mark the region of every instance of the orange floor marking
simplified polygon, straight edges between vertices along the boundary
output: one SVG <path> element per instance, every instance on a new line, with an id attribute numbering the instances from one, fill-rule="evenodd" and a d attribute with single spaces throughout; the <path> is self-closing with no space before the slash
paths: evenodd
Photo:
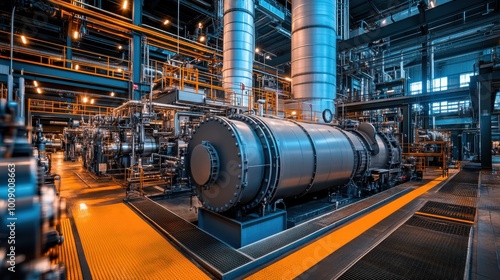
<path id="1" fill-rule="evenodd" d="M 392 202 L 349 223 L 329 234 L 274 263 L 273 263 L 247 278 L 248 279 L 291 279 L 298 276 L 319 262 L 381 221 L 399 209 L 445 180 L 445 178 L 440 177 L 399 198 Z"/>

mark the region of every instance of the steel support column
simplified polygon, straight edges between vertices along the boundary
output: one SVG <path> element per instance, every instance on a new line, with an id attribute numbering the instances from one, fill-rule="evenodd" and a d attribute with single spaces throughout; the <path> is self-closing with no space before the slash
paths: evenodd
<path id="1" fill-rule="evenodd" d="M 412 124 L 412 109 L 411 104 L 405 104 L 401 106 L 402 110 L 403 121 L 401 123 L 401 128 L 400 132 L 402 133 L 402 138 L 401 136 L 403 150 L 404 154 L 409 152 L 409 146 L 410 142 L 413 142 L 413 131 L 411 126 Z"/>
<path id="2" fill-rule="evenodd" d="M 481 167 L 489 169 L 492 167 L 492 155 L 491 148 L 492 150 L 491 135 L 491 114 L 492 110 L 491 97 L 492 97 L 491 90 L 491 82 L 488 78 L 488 80 L 479 79 L 479 109 L 480 131 L 480 153 Z"/>
<path id="3" fill-rule="evenodd" d="M 132 33 L 131 52 L 131 66 L 132 72 L 131 79 L 132 77 L 130 90 L 131 94 L 130 99 L 137 100 L 141 99 L 141 93 L 139 89 L 134 89 L 133 84 L 138 86 L 141 82 L 141 49 L 141 34 L 135 31 Z M 133 0 L 133 7 L 132 18 L 133 24 L 138 26 L 142 25 L 142 0 Z"/>
<path id="4" fill-rule="evenodd" d="M 72 62 L 71 64 L 72 56 L 72 48 L 73 42 L 72 38 L 73 24 L 73 19 L 71 18 L 68 22 L 67 28 L 66 45 L 66 49 L 65 58 L 67 62 L 66 63 L 66 67 L 68 68 L 72 68 Z"/>

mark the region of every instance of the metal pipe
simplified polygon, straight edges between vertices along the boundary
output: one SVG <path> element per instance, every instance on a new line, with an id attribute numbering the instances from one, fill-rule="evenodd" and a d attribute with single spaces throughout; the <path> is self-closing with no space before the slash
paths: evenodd
<path id="1" fill-rule="evenodd" d="M 20 77 L 19 80 L 19 92 L 18 90 L 19 98 L 19 110 L 18 115 L 20 119 L 20 120 L 24 125 L 25 119 L 24 115 L 25 105 L 25 100 L 24 102 L 25 96 L 25 81 L 23 77 Z M 21 75 L 23 75 L 23 69 L 21 72 Z"/>
<path id="2" fill-rule="evenodd" d="M 145 141 L 145 128 L 143 124 L 140 124 L 139 127 L 139 137 L 140 141 L 139 145 L 140 144 L 144 145 Z"/>
<path id="3" fill-rule="evenodd" d="M 13 55 L 14 35 L 14 18 L 16 7 L 15 5 L 12 10 L 11 20 L 11 24 L 10 45 L 10 66 L 8 80 L 8 89 L 7 102 L 9 102 L 13 101 L 14 94 L 13 93 Z"/>
<path id="4" fill-rule="evenodd" d="M 187 110 L 191 108 L 186 106 L 182 106 L 167 104 L 165 104 L 153 102 L 151 103 L 153 107 L 163 108 L 176 109 L 183 109 Z M 114 112 L 119 111 L 131 105 L 143 105 L 143 101 L 139 100 L 130 100 L 125 103 L 114 109 Z"/>
<path id="5" fill-rule="evenodd" d="M 403 79 L 405 78 L 404 65 L 404 60 L 403 53 L 401 53 L 400 68 L 400 78 Z"/>

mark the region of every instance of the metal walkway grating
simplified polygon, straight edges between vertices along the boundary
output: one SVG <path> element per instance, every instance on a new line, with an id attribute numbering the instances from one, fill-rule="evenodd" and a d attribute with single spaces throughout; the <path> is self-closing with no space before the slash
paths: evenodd
<path id="1" fill-rule="evenodd" d="M 265 239 L 251 244 L 240 249 L 239 251 L 254 258 L 258 258 L 284 247 L 295 241 L 319 231 L 341 225 L 347 217 L 352 218 L 356 216 L 369 211 L 375 207 L 377 207 L 391 199 L 398 197 L 410 191 L 410 189 L 401 187 L 396 187 L 345 207 L 302 224 L 296 226 L 281 233 L 277 234 Z"/>
<path id="2" fill-rule="evenodd" d="M 478 191 L 478 187 L 477 180 L 475 184 L 465 183 L 461 183 L 449 182 L 440 189 L 439 192 L 452 194 L 457 196 L 476 197 L 477 197 Z"/>
<path id="3" fill-rule="evenodd" d="M 420 212 L 441 216 L 470 221 L 474 221 L 476 213 L 476 207 L 471 207 L 439 202 L 432 201 L 428 201 L 419 211 Z"/>
<path id="4" fill-rule="evenodd" d="M 230 271 L 246 264 L 252 260 L 252 259 L 235 250 L 231 247 L 203 231 L 199 229 L 194 225 L 184 220 L 150 199 L 141 197 L 128 200 L 128 203 L 134 207 L 170 237 L 175 242 L 184 248 L 194 257 L 199 259 L 206 269 L 213 273 L 220 278 L 224 274 Z"/>
<path id="5" fill-rule="evenodd" d="M 498 184 L 500 181 L 500 175 L 498 174 L 482 174 L 481 179 L 481 184 L 484 185 L 489 185 L 493 186 L 498 185 Z"/>
<path id="6" fill-rule="evenodd" d="M 69 218 L 62 218 L 61 221 L 61 231 L 64 237 L 64 241 L 59 249 L 59 259 L 64 263 L 66 267 L 67 279 L 76 280 L 83 279 L 83 275 L 82 272 L 79 258 L 74 236 Z"/>
<path id="7" fill-rule="evenodd" d="M 429 218 L 414 216 L 394 232 L 381 243 L 340 276 L 338 279 L 463 279 L 466 272 L 465 269 L 467 262 L 469 238 L 472 226 L 455 223 L 446 222 Z"/>

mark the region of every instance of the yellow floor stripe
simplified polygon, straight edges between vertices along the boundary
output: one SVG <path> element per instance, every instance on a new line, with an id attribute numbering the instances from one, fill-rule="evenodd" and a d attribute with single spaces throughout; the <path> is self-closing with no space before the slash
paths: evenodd
<path id="1" fill-rule="evenodd" d="M 82 244 L 87 262 L 93 279 L 211 279 L 176 249 L 162 236 L 125 205 L 120 203 L 102 206 L 89 206 L 82 209 L 73 210 L 73 215 Z"/>
<path id="2" fill-rule="evenodd" d="M 64 237 L 64 241 L 61 246 L 59 251 L 60 253 L 58 260 L 62 261 L 65 265 L 67 273 L 67 280 L 79 280 L 83 278 L 77 251 L 73 234 L 70 221 L 68 218 L 62 218 L 61 221 L 61 231 Z"/>
<path id="3" fill-rule="evenodd" d="M 298 276 L 319 262 L 381 221 L 399 209 L 426 192 L 444 180 L 444 178 L 438 178 L 382 207 L 359 218 L 349 223 L 335 231 L 314 242 L 276 262 L 268 266 L 246 279 L 291 279 Z"/>
<path id="4" fill-rule="evenodd" d="M 474 223 L 473 221 L 461 219 L 445 216 L 434 214 L 424 212 L 420 212 L 416 211 L 415 214 L 423 216 L 429 217 L 446 220 L 456 222 L 464 223 L 473 225 Z"/>

